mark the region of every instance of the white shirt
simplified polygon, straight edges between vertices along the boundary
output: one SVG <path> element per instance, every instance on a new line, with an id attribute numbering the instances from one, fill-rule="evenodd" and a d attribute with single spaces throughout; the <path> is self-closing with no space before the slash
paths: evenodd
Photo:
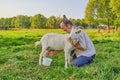
<path id="1" fill-rule="evenodd" d="M 77 52 L 77 57 L 81 56 L 81 55 L 89 57 L 94 55 L 95 53 L 96 55 L 96 51 L 94 46 L 91 40 L 85 32 L 81 29 L 81 32 L 79 34 L 79 38 L 78 36 L 79 40 L 79 44 L 86 50 L 82 51 L 84 50 L 79 50 L 78 54 Z"/>

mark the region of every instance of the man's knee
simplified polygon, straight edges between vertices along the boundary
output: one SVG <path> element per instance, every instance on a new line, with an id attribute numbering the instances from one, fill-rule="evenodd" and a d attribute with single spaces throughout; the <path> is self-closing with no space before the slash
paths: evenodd
<path id="1" fill-rule="evenodd" d="M 86 65 L 86 63 L 81 61 L 73 60 L 72 62 L 72 66 L 78 67 L 82 67 Z"/>
<path id="2" fill-rule="evenodd" d="M 86 64 L 76 64 L 72 63 L 72 66 L 78 67 L 82 67 L 88 65 Z"/>
<path id="3" fill-rule="evenodd" d="M 81 56 L 72 61 L 72 66 L 81 67 L 85 66 L 91 62 L 93 60 L 85 56 Z"/>

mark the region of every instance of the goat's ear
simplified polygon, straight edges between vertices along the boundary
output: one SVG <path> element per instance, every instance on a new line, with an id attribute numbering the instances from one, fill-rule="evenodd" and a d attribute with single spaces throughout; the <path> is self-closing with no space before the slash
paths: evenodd
<path id="1" fill-rule="evenodd" d="M 80 30 L 74 33 L 76 33 L 77 34 L 81 32 L 81 30 Z"/>

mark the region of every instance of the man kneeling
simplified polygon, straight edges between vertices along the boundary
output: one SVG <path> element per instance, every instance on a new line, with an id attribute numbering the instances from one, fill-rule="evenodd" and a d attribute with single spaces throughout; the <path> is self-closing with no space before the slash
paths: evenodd
<path id="1" fill-rule="evenodd" d="M 76 58 L 75 57 L 74 51 L 75 50 L 71 51 L 71 55 L 73 55 L 75 59 L 74 58 L 72 62 L 72 66 L 81 67 L 86 65 L 93 61 L 93 60 L 95 57 L 96 52 L 93 44 L 91 40 L 85 32 L 81 29 L 79 33 L 77 33 L 78 35 L 78 44 L 74 44 L 74 43 L 70 37 L 68 40 L 71 44 L 72 45 L 77 49 L 79 50 L 79 53 Z M 69 35 L 74 27 L 71 21 L 67 20 L 62 20 L 64 21 L 61 21 L 60 25 L 61 29 L 65 31 L 66 31 Z M 48 52 L 47 54 L 48 56 L 52 56 L 62 51 L 58 50 L 54 51 L 56 52 Z"/>

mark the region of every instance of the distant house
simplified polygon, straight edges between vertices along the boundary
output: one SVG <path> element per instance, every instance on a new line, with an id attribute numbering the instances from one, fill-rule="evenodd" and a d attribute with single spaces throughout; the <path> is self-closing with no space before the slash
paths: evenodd
<path id="1" fill-rule="evenodd" d="M 85 27 L 88 29 L 94 29 L 94 26 L 89 26 L 91 25 Z"/>
<path id="2" fill-rule="evenodd" d="M 101 24 L 97 26 L 97 28 L 102 29 L 106 29 L 108 27 L 105 25 Z"/>

